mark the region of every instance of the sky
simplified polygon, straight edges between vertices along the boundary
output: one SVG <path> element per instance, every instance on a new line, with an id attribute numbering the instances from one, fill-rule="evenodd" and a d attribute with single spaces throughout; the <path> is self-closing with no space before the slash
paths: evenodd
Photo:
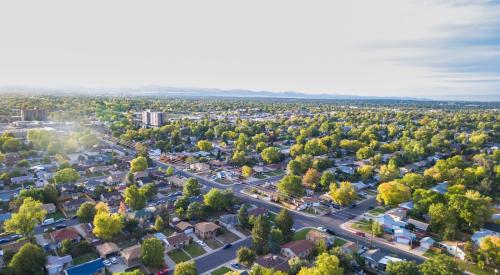
<path id="1" fill-rule="evenodd" d="M 10 85 L 52 87 L 137 87 L 151 85 L 178 87 L 288 91 L 369 96 L 393 96 L 447 99 L 470 97 L 485 97 L 492 100 L 500 100 L 500 1 L 394 0 L 361 1 L 355 0 L 344 1 L 328 0 L 323 1 L 267 0 L 155 1 L 101 0 L 71 1 L 64 0 L 2 1 L 0 7 L 0 87 Z"/>

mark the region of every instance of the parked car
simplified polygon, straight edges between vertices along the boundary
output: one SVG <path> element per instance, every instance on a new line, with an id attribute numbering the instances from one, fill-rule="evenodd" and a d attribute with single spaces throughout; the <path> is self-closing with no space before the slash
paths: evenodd
<path id="1" fill-rule="evenodd" d="M 326 231 L 327 233 L 332 235 L 336 235 L 336 233 L 332 230 L 327 228 Z"/>
<path id="2" fill-rule="evenodd" d="M 327 230 L 323 227 L 317 227 L 317 231 L 318 230 L 322 232 L 327 232 Z"/>
<path id="3" fill-rule="evenodd" d="M 0 239 L 0 244 L 9 242 L 11 240 L 7 239 Z"/>
<path id="4" fill-rule="evenodd" d="M 368 209 L 370 210 L 372 210 L 376 207 L 373 206 L 369 206 Z"/>
<path id="5" fill-rule="evenodd" d="M 103 261 L 104 265 L 108 267 L 112 265 L 112 264 L 109 260 L 105 260 Z"/>
<path id="6" fill-rule="evenodd" d="M 201 246 L 205 246 L 205 243 L 203 241 L 199 240 L 198 240 L 195 242 Z"/>
<path id="7" fill-rule="evenodd" d="M 48 218 L 50 219 L 45 219 L 42 223 L 42 225 L 49 225 L 55 223 L 55 222 L 54 218 Z"/>
<path id="8" fill-rule="evenodd" d="M 55 228 L 58 229 L 66 228 L 68 226 L 64 224 L 58 224 L 60 225 L 56 225 Z"/>
<path id="9" fill-rule="evenodd" d="M 231 266 L 232 267 L 235 269 L 240 269 L 240 265 L 237 263 L 232 263 Z"/>
<path id="10" fill-rule="evenodd" d="M 231 243 L 226 243 L 223 247 L 223 249 L 227 249 L 233 246 L 232 245 Z"/>
<path id="11" fill-rule="evenodd" d="M 350 205 L 350 208 L 355 208 L 356 206 L 356 204 L 354 203 Z"/>
<path id="12" fill-rule="evenodd" d="M 116 264 L 118 262 L 116 257 L 112 257 L 111 259 L 110 257 L 110 260 L 112 264 Z"/>
<path id="13" fill-rule="evenodd" d="M 157 272 L 156 275 L 167 275 L 169 271 L 168 267 L 165 268 Z"/>
<path id="14" fill-rule="evenodd" d="M 366 234 L 363 232 L 358 232 L 360 231 L 356 232 L 355 231 L 355 235 L 362 237 L 366 237 Z"/>

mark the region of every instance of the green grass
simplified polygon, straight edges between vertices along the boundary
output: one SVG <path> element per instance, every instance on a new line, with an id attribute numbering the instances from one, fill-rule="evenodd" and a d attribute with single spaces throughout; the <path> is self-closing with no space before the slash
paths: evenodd
<path id="1" fill-rule="evenodd" d="M 217 240 L 213 238 L 211 238 L 203 240 L 206 244 L 207 245 L 211 248 L 213 249 L 217 249 L 223 246 L 223 244 Z"/>
<path id="2" fill-rule="evenodd" d="M 89 252 L 91 253 L 84 254 L 79 256 L 75 258 L 73 258 L 73 265 L 77 265 L 91 261 L 96 259 L 100 257 L 99 256 L 98 254 L 94 252 Z"/>
<path id="3" fill-rule="evenodd" d="M 168 255 L 176 264 L 181 262 L 188 261 L 191 259 L 185 252 L 179 249 L 179 250 L 172 251 L 168 253 Z"/>
<path id="4" fill-rule="evenodd" d="M 59 219 L 65 218 L 64 214 L 58 210 L 56 212 L 49 214 L 46 216 L 46 219 L 53 218 L 56 222 Z"/>
<path id="5" fill-rule="evenodd" d="M 345 244 L 346 242 L 347 244 L 347 241 L 343 239 L 339 238 L 335 238 L 333 243 L 334 247 L 339 247 Z"/>
<path id="6" fill-rule="evenodd" d="M 267 178 L 267 177 L 263 175 L 257 175 L 259 174 L 251 176 L 258 179 L 263 179 Z"/>
<path id="7" fill-rule="evenodd" d="M 268 220 L 274 224 L 275 222 L 275 221 L 277 214 L 276 214 L 272 212 L 268 212 Z"/>
<path id="8" fill-rule="evenodd" d="M 219 268 L 211 272 L 211 275 L 222 275 L 227 273 L 231 271 L 232 270 L 227 267 L 223 267 Z"/>
<path id="9" fill-rule="evenodd" d="M 485 265 L 485 269 L 480 269 L 478 265 L 476 263 L 466 262 L 459 259 L 455 259 L 455 262 L 464 270 L 476 275 L 486 275 L 495 274 L 493 268 L 486 266 Z M 453 256 L 449 254 L 436 251 L 430 249 L 423 254 L 426 257 L 430 257 L 428 258 L 441 254 L 451 257 L 449 258 L 453 258 Z"/>
<path id="10" fill-rule="evenodd" d="M 366 232 L 370 233 L 371 231 L 371 225 L 368 220 L 364 219 L 357 221 L 356 223 L 352 224 L 352 228 L 353 228 Z"/>
<path id="11" fill-rule="evenodd" d="M 193 258 L 204 254 L 205 252 L 205 250 L 198 245 L 196 244 L 191 244 L 187 246 L 183 249 L 189 254 L 193 257 Z"/>
<path id="12" fill-rule="evenodd" d="M 379 207 L 374 209 L 373 209 L 369 211 L 368 212 L 368 213 L 373 215 L 376 216 L 380 214 L 382 214 L 386 212 L 387 210 L 385 208 Z"/>
<path id="13" fill-rule="evenodd" d="M 308 228 L 306 228 L 301 230 L 300 230 L 295 233 L 293 237 L 293 240 L 305 240 L 307 233 L 312 229 Z"/>

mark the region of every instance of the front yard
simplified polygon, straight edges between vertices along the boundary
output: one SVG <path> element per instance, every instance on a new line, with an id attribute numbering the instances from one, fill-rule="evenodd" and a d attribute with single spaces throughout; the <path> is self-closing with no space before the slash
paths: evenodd
<path id="1" fill-rule="evenodd" d="M 293 240 L 305 240 L 307 233 L 312 229 L 308 228 L 304 228 L 306 229 L 302 229 L 296 232 L 293 237 Z"/>
<path id="2" fill-rule="evenodd" d="M 352 228 L 360 230 L 366 232 L 370 233 L 371 231 L 371 224 L 368 220 L 364 219 L 362 219 L 358 221 L 351 225 Z"/>
<path id="3" fill-rule="evenodd" d="M 222 234 L 217 236 L 217 239 L 225 243 L 232 243 L 240 239 L 237 235 L 231 232 L 232 231 L 224 230 L 226 231 Z"/>
<path id="4" fill-rule="evenodd" d="M 213 238 L 211 238 L 203 240 L 209 247 L 213 249 L 217 249 L 223 246 L 223 244 L 217 240 Z"/>
<path id="5" fill-rule="evenodd" d="M 201 255 L 205 254 L 206 252 L 204 249 L 197 244 L 193 243 L 185 247 L 184 250 L 189 254 L 190 254 L 192 258 L 194 258 Z"/>
<path id="6" fill-rule="evenodd" d="M 91 252 L 84 254 L 77 257 L 73 258 L 73 265 L 78 265 L 89 261 L 94 260 L 100 257 L 96 252 Z"/>
<path id="7" fill-rule="evenodd" d="M 211 275 L 222 275 L 227 273 L 231 271 L 231 269 L 228 269 L 230 268 L 223 266 L 225 267 L 221 267 L 211 272 Z"/>
<path id="8" fill-rule="evenodd" d="M 60 219 L 61 219 L 65 218 L 64 214 L 58 210 L 56 212 L 46 215 L 46 219 L 52 218 L 56 221 Z"/>
<path id="9" fill-rule="evenodd" d="M 190 256 L 180 249 L 173 251 L 167 253 L 170 258 L 177 264 L 181 262 L 188 261 L 191 259 Z"/>

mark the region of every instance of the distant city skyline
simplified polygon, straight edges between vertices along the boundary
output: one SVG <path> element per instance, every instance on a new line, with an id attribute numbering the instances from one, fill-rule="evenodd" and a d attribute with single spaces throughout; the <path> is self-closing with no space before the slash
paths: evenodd
<path id="1" fill-rule="evenodd" d="M 229 90 L 238 89 L 279 92 L 290 91 L 308 94 L 329 94 L 363 96 L 472 100 L 477 96 L 481 100 L 500 100 L 500 1 L 458 1 L 440 0 L 434 1 L 392 0 L 370 1 L 261 1 L 239 2 L 226 0 L 204 1 L 100 1 L 70 2 L 59 0 L 42 1 L 17 1 L 5 3 L 0 11 L 0 30 L 2 37 L 0 56 L 0 86 L 124 88 L 154 85 L 174 87 L 193 87 Z"/>

